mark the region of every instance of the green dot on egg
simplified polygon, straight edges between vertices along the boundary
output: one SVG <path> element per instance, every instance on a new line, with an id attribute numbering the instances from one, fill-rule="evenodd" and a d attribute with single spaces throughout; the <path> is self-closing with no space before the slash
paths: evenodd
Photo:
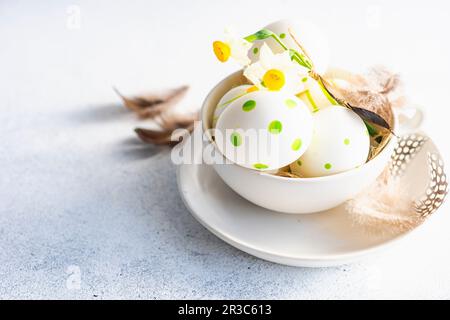
<path id="1" fill-rule="evenodd" d="M 326 163 L 324 166 L 324 167 L 326 170 L 330 170 L 332 166 L 330 163 Z"/>
<path id="2" fill-rule="evenodd" d="M 302 144 L 302 141 L 299 137 L 298 139 L 295 139 L 291 146 L 292 150 L 297 151 L 301 148 Z"/>
<path id="3" fill-rule="evenodd" d="M 253 52 L 256 56 L 258 54 L 259 50 L 256 46 L 253 50 Z"/>
<path id="4" fill-rule="evenodd" d="M 233 146 L 237 147 L 241 145 L 242 143 L 242 138 L 240 134 L 236 132 L 233 132 L 230 137 L 231 142 Z"/>
<path id="5" fill-rule="evenodd" d="M 261 163 L 256 163 L 252 166 L 256 169 L 260 169 L 258 170 L 263 169 L 267 169 L 268 167 L 268 165 Z"/>
<path id="6" fill-rule="evenodd" d="M 277 134 L 281 133 L 282 129 L 282 123 L 280 121 L 276 120 L 275 120 L 271 122 L 268 127 L 268 131 L 273 134 Z"/>
<path id="7" fill-rule="evenodd" d="M 305 78 L 302 78 L 302 82 L 307 82 L 308 78 L 307 77 L 303 77 Z"/>
<path id="8" fill-rule="evenodd" d="M 294 100 L 290 99 L 286 99 L 285 101 L 285 105 L 290 109 L 296 107 L 297 105 L 297 104 Z"/>
<path id="9" fill-rule="evenodd" d="M 249 100 L 245 102 L 242 106 L 242 110 L 246 112 L 248 112 L 254 109 L 256 105 L 256 101 L 252 100 Z"/>
<path id="10" fill-rule="evenodd" d="M 344 140 L 344 144 L 347 145 L 351 144 L 350 143 L 350 139 L 349 138 L 345 138 Z"/>
<path id="11" fill-rule="evenodd" d="M 282 33 L 278 36 L 282 39 L 284 39 L 286 36 L 286 34 L 284 33 Z"/>

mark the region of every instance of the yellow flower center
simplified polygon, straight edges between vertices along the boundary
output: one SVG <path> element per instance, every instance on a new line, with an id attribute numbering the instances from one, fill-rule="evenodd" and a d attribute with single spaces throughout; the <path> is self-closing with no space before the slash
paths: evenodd
<path id="1" fill-rule="evenodd" d="M 213 49 L 216 56 L 218 60 L 222 62 L 226 62 L 229 58 L 231 53 L 231 50 L 228 44 L 225 43 L 220 41 L 216 41 L 214 42 L 213 43 Z"/>
<path id="2" fill-rule="evenodd" d="M 285 82 L 285 77 L 283 73 L 279 70 L 275 69 L 270 69 L 272 70 L 268 70 L 264 75 L 262 80 L 264 84 L 267 89 L 273 91 L 277 91 L 281 89 L 284 86 Z"/>
<path id="3" fill-rule="evenodd" d="M 256 86 L 253 86 L 249 87 L 246 91 L 246 93 L 250 93 L 256 91 L 258 91 L 258 87 Z"/>

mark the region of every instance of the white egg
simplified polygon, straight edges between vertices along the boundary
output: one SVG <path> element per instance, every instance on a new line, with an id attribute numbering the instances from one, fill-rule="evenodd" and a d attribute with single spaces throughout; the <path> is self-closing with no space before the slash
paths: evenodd
<path id="1" fill-rule="evenodd" d="M 222 154 L 231 161 L 237 164 L 248 168 L 260 170 L 274 170 L 290 164 L 301 156 L 307 149 L 311 140 L 313 128 L 313 119 L 311 113 L 303 102 L 296 97 L 283 92 L 257 91 L 247 94 L 231 103 L 224 111 L 216 124 L 215 141 Z"/>
<path id="2" fill-rule="evenodd" d="M 226 108 L 228 106 L 235 100 L 240 97 L 248 93 L 250 88 L 255 87 L 251 85 L 241 85 L 236 87 L 235 87 L 230 90 L 221 98 L 216 107 L 214 112 L 213 119 L 213 126 L 214 128 L 216 124 L 218 119 L 222 113 Z"/>
<path id="3" fill-rule="evenodd" d="M 302 80 L 304 84 L 305 90 L 296 95 L 309 107 L 312 112 L 315 112 L 319 110 L 329 106 L 331 104 L 336 104 L 332 97 L 320 86 L 318 82 L 309 76 L 305 76 Z"/>
<path id="4" fill-rule="evenodd" d="M 315 71 L 321 74 L 327 70 L 329 61 L 329 50 L 328 39 L 320 30 L 315 23 L 310 22 L 306 20 L 298 20 L 294 21 L 284 20 L 280 20 L 265 26 L 264 29 L 267 29 L 273 32 L 279 36 L 281 41 L 289 48 L 299 51 L 301 50 L 289 33 L 289 29 L 291 29 L 294 35 L 314 64 Z M 264 42 L 271 48 L 274 53 L 280 53 L 285 50 L 272 38 L 260 41 L 256 41 L 249 52 L 249 57 L 253 63 L 258 60 L 258 55 L 260 48 Z"/>
<path id="5" fill-rule="evenodd" d="M 313 114 L 315 125 L 312 140 L 307 150 L 298 160 L 291 164 L 291 168 L 292 172 L 303 177 L 317 177 L 329 175 L 349 170 L 357 167 L 365 163 L 368 156 L 370 145 L 370 138 L 366 127 L 362 119 L 352 111 L 347 108 L 339 106 L 329 106 Z"/>

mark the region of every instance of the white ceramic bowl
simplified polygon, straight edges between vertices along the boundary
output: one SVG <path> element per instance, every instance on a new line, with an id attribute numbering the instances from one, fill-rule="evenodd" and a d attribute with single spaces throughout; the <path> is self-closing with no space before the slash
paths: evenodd
<path id="1" fill-rule="evenodd" d="M 257 205 L 272 210 L 286 213 L 301 214 L 319 212 L 333 208 L 352 198 L 375 180 L 382 172 L 389 160 L 395 144 L 394 136 L 381 153 L 371 160 L 358 168 L 338 174 L 323 177 L 311 178 L 289 178 L 277 176 L 245 168 L 235 164 L 213 164 L 214 169 L 227 185 L 244 198 Z M 221 97 L 232 88 L 240 84 L 247 83 L 240 70 L 225 78 L 211 90 L 203 104 L 201 114 L 203 130 L 213 144 L 212 139 L 207 131 L 211 126 L 214 109 Z"/>

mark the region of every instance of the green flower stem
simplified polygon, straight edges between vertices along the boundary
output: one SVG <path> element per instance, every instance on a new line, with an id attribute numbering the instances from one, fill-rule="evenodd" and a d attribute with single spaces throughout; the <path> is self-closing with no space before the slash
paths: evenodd
<path id="1" fill-rule="evenodd" d="M 301 65 L 309 69 L 310 71 L 312 68 L 312 64 L 309 60 L 305 55 L 300 53 L 294 49 L 289 49 L 278 36 L 274 33 L 272 33 L 271 36 L 284 50 L 288 50 L 292 52 L 292 54 L 291 58 Z"/>
<path id="2" fill-rule="evenodd" d="M 262 29 L 244 38 L 247 41 L 252 43 L 257 40 L 264 40 L 271 37 L 285 50 L 290 52 L 291 59 L 294 60 L 301 65 L 311 70 L 312 68 L 312 64 L 309 60 L 305 55 L 300 53 L 293 49 L 289 49 L 277 35 L 271 31 L 267 29 Z"/>
<path id="3" fill-rule="evenodd" d="M 322 91 L 329 101 L 334 105 L 342 105 L 332 94 L 325 85 L 324 83 L 324 79 L 320 76 L 321 75 L 315 74 L 318 79 L 315 79 L 315 77 L 312 77 L 319 85 L 320 86 Z M 312 74 L 313 70 L 310 70 L 310 71 Z M 310 73 L 310 77 L 311 75 Z"/>
<path id="4" fill-rule="evenodd" d="M 271 31 L 267 29 L 262 29 L 255 33 L 244 38 L 247 41 L 252 43 L 257 40 L 263 40 L 272 37 L 284 50 L 289 51 L 292 60 L 296 62 L 300 65 L 306 68 L 310 71 L 313 71 L 313 65 L 311 61 L 303 54 L 294 49 L 289 49 L 277 35 Z M 330 93 L 329 92 L 322 82 L 315 79 L 319 84 L 324 92 Z M 330 98 L 338 103 L 331 95 L 328 95 L 327 98 Z"/>
<path id="5" fill-rule="evenodd" d="M 287 51 L 291 51 L 291 58 L 304 67 L 305 67 L 310 70 L 312 69 L 312 64 L 306 57 L 306 56 L 293 49 L 289 49 L 283 42 L 276 34 L 272 33 L 271 36 L 283 49 Z"/>
<path id="6" fill-rule="evenodd" d="M 281 40 L 276 34 L 272 33 L 271 37 L 285 50 L 288 50 L 288 48 Z"/>

